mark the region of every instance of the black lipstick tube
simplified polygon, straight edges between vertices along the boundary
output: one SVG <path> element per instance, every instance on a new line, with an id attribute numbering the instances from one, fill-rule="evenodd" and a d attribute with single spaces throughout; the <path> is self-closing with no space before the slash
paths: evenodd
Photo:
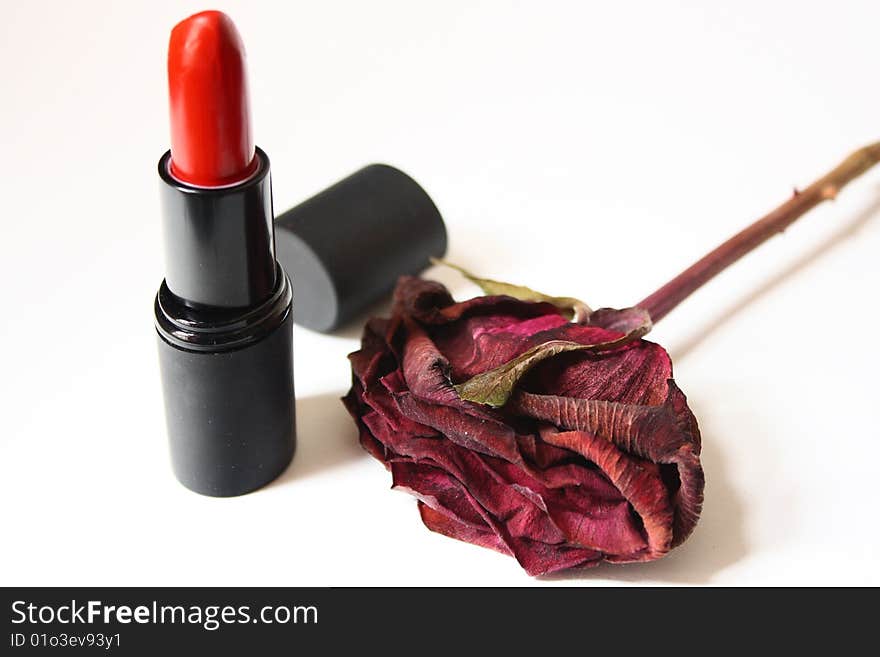
<path id="1" fill-rule="evenodd" d="M 166 276 L 155 299 L 155 315 L 168 436 L 174 474 L 185 487 L 202 494 L 221 497 L 240 495 L 261 487 L 276 478 L 288 465 L 295 450 L 295 412 L 293 379 L 291 285 L 275 256 L 270 167 L 267 155 L 257 147 L 258 170 L 245 181 L 228 187 L 204 188 L 185 184 L 169 174 L 170 150 L 159 161 L 166 267 Z"/>

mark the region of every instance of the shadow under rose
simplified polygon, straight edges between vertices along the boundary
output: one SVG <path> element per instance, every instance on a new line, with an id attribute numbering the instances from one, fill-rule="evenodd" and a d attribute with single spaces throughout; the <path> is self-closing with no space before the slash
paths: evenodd
<path id="1" fill-rule="evenodd" d="M 305 478 L 368 456 L 359 444 L 356 427 L 339 398 L 343 393 L 325 393 L 296 399 L 297 431 L 297 444 L 296 453 L 290 467 L 276 480 L 276 484 L 284 484 Z"/>
<path id="2" fill-rule="evenodd" d="M 602 579 L 640 583 L 659 582 L 663 583 L 708 584 L 716 574 L 744 557 L 748 548 L 744 535 L 744 519 L 743 507 L 725 474 L 723 448 L 713 439 L 704 435 L 701 460 L 706 474 L 706 494 L 701 518 L 690 538 L 666 556 L 654 562 L 615 565 L 605 563 L 593 568 L 566 571 L 538 578 L 545 581 Z"/>

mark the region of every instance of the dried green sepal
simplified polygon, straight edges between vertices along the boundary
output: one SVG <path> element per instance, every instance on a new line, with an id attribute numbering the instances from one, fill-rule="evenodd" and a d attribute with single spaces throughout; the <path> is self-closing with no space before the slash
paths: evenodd
<path id="1" fill-rule="evenodd" d="M 558 297 L 544 294 L 527 287 L 479 277 L 456 265 L 441 259 L 432 258 L 431 262 L 436 265 L 442 265 L 452 268 L 477 285 L 488 295 L 503 295 L 524 301 L 549 303 L 558 308 L 567 319 L 580 323 L 586 320 L 592 312 L 589 306 L 581 300 L 571 297 Z"/>

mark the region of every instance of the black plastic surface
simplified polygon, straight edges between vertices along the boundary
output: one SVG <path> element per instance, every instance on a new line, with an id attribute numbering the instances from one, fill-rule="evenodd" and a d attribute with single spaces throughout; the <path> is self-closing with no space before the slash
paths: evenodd
<path id="1" fill-rule="evenodd" d="M 447 248 L 447 234 L 441 215 L 430 197 L 415 181 L 403 172 L 388 165 L 372 164 L 358 171 L 301 204 L 278 216 L 275 221 L 276 256 L 292 280 L 294 290 L 295 322 L 316 331 L 330 331 L 349 321 L 373 303 L 390 293 L 400 275 L 416 274 L 428 266 L 430 257 L 442 257 Z"/>
<path id="2" fill-rule="evenodd" d="M 200 188 L 183 183 L 174 178 L 169 172 L 170 151 L 159 161 L 159 173 L 162 180 L 161 193 L 167 286 L 173 294 L 194 306 L 241 308 L 253 306 L 265 300 L 275 288 L 275 252 L 273 239 L 271 182 L 269 160 L 263 151 L 257 149 L 260 166 L 254 175 L 238 185 L 218 188 Z"/>
<path id="3" fill-rule="evenodd" d="M 240 495 L 257 489 L 275 479 L 289 464 L 295 450 L 295 408 L 292 369 L 292 320 L 289 312 L 282 322 L 268 335 L 244 348 L 219 352 L 200 352 L 181 349 L 158 337 L 160 362 L 172 464 L 176 477 L 186 487 L 200 494 L 223 497 Z"/>

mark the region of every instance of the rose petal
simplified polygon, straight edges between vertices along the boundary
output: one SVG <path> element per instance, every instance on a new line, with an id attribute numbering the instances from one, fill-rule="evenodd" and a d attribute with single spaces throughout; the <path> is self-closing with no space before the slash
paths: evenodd
<path id="1" fill-rule="evenodd" d="M 674 466 L 676 470 L 677 488 L 672 492 L 675 518 L 673 546 L 680 544 L 693 530 L 701 511 L 704 476 L 699 460 L 700 438 L 695 419 L 686 404 L 686 398 L 671 378 L 668 382 L 668 393 L 663 406 L 646 406 L 568 397 L 541 395 L 519 392 L 511 403 L 511 411 L 540 419 L 566 429 L 593 434 L 610 441 L 624 451 L 655 463 Z"/>
<path id="2" fill-rule="evenodd" d="M 458 522 L 453 518 L 443 515 L 420 502 L 418 506 L 423 523 L 432 531 L 459 540 L 489 548 L 506 554 L 513 555 L 529 575 L 536 576 L 546 575 L 559 571 L 577 567 L 591 567 L 597 565 L 601 559 L 601 555 L 591 550 L 563 545 L 550 545 L 525 539 L 511 539 L 509 545 L 500 539 L 498 535 L 492 532 L 475 530 Z"/>

